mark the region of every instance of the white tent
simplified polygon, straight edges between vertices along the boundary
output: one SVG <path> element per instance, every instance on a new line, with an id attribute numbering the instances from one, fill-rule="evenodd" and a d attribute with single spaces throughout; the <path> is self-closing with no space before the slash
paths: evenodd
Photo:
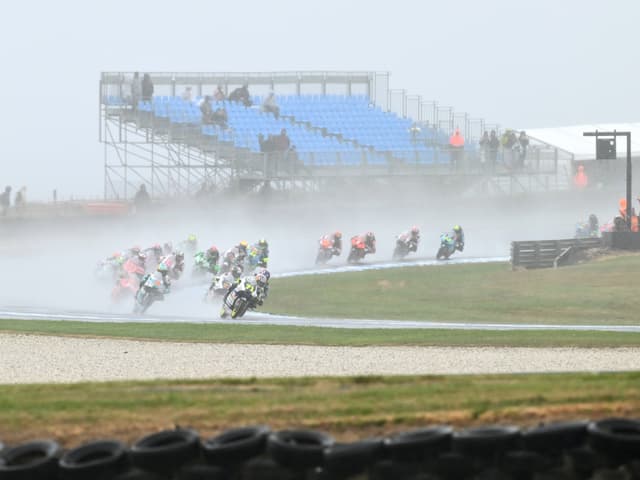
<path id="1" fill-rule="evenodd" d="M 627 131 L 631 132 L 631 150 L 632 156 L 640 156 L 640 123 L 622 123 L 618 124 L 608 124 L 580 125 L 561 127 L 525 129 L 528 136 L 566 151 L 574 155 L 575 160 L 584 160 L 595 159 L 595 152 L 596 146 L 595 137 L 587 137 L 583 136 L 583 132 L 608 131 Z M 626 157 L 626 139 L 623 137 L 618 137 L 617 142 L 617 155 L 620 159 Z"/>

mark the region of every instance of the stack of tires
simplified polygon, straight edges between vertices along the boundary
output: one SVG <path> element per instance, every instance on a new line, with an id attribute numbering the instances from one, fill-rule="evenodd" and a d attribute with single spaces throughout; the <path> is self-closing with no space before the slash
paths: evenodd
<path id="1" fill-rule="evenodd" d="M 65 451 L 53 440 L 38 440 L 10 447 L 0 444 L 0 480 L 324 480 L 385 480 L 558 479 L 591 479 L 640 480 L 640 420 L 612 418 L 593 422 L 575 421 L 547 424 L 524 430 L 514 426 L 487 426 L 458 430 L 445 426 L 431 426 L 382 438 L 371 438 L 349 443 L 339 443 L 326 433 L 310 430 L 286 430 L 273 432 L 267 426 L 251 426 L 232 429 L 212 438 L 201 439 L 196 431 L 189 429 L 166 430 L 148 435 L 128 446 L 118 440 L 99 440 Z"/>

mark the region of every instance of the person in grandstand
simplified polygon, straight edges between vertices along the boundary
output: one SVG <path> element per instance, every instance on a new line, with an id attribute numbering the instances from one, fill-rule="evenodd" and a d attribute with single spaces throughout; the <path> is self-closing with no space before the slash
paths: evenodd
<path id="1" fill-rule="evenodd" d="M 228 98 L 229 101 L 233 101 L 240 102 L 246 107 L 250 107 L 252 104 L 248 88 L 248 84 L 245 84 L 239 87 L 232 91 Z"/>

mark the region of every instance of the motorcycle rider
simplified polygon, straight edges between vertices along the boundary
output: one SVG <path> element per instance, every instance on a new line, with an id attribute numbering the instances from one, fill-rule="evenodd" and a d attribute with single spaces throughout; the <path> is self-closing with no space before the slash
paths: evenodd
<path id="1" fill-rule="evenodd" d="M 197 238 L 195 234 L 189 234 L 186 240 L 179 243 L 178 248 L 181 251 L 186 252 L 192 255 L 196 253 L 198 248 L 198 243 Z"/>
<path id="2" fill-rule="evenodd" d="M 216 275 L 221 270 L 218 264 L 219 258 L 219 253 L 218 249 L 215 245 L 212 246 L 204 252 L 197 252 L 194 257 L 196 265 L 200 265 L 209 273 Z"/>
<path id="3" fill-rule="evenodd" d="M 231 285 L 238 282 L 243 274 L 242 268 L 236 265 L 231 268 L 231 270 L 225 273 L 222 273 L 213 279 L 208 290 L 207 295 L 209 298 L 212 297 L 216 290 L 220 290 L 222 286 L 226 284 Z"/>
<path id="4" fill-rule="evenodd" d="M 221 271 L 227 273 L 234 265 L 238 265 L 242 268 L 244 268 L 244 264 L 247 254 L 248 244 L 249 243 L 243 240 L 237 245 L 233 247 L 226 251 L 223 257 L 223 261 Z"/>
<path id="5" fill-rule="evenodd" d="M 265 238 L 261 238 L 256 244 L 252 245 L 249 255 L 250 263 L 259 267 L 266 267 L 269 259 L 269 252 L 268 243 Z"/>
<path id="6" fill-rule="evenodd" d="M 255 274 L 255 278 L 257 286 L 257 297 L 258 299 L 257 304 L 261 306 L 268 295 L 270 274 L 270 272 L 265 268 L 258 270 Z"/>
<path id="7" fill-rule="evenodd" d="M 464 249 L 465 239 L 463 230 L 460 225 L 455 225 L 453 228 L 453 234 L 450 236 L 454 239 L 455 243 L 455 249 L 459 250 L 461 253 Z"/>
<path id="8" fill-rule="evenodd" d="M 373 232 L 368 232 L 364 235 L 365 253 L 375 253 L 376 251 L 376 240 L 375 236 Z"/>
<path id="9" fill-rule="evenodd" d="M 142 252 L 146 255 L 146 264 L 149 272 L 155 270 L 161 259 L 164 253 L 163 248 L 160 244 L 156 243 Z"/>
<path id="10" fill-rule="evenodd" d="M 184 271 L 184 253 L 180 250 L 162 258 L 157 270 L 163 274 L 163 278 L 168 277 L 175 280 L 179 279 Z"/>
<path id="11" fill-rule="evenodd" d="M 223 298 L 223 311 L 225 308 L 227 299 L 232 292 L 240 292 L 244 291 L 248 293 L 250 297 L 249 304 L 249 308 L 254 308 L 258 303 L 260 301 L 257 282 L 254 275 L 250 275 L 244 277 L 237 282 L 233 283 L 229 289 L 225 294 Z"/>
<path id="12" fill-rule="evenodd" d="M 409 252 L 416 252 L 420 238 L 420 231 L 417 226 L 413 226 L 409 231 L 401 233 L 397 238 L 397 242 L 406 245 Z"/>
<path id="13" fill-rule="evenodd" d="M 319 241 L 321 246 L 325 245 L 329 245 L 331 249 L 332 256 L 340 256 L 342 249 L 342 233 L 339 231 L 335 231 L 334 233 L 322 236 Z"/>

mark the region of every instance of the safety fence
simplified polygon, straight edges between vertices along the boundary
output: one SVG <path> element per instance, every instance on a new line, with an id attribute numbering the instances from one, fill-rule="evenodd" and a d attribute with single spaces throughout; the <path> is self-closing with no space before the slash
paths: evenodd
<path id="1" fill-rule="evenodd" d="M 251 480 L 370 479 L 380 480 L 427 479 L 433 480 L 488 479 L 640 479 L 640 421 L 622 418 L 609 418 L 596 421 L 568 421 L 541 425 L 527 429 L 511 426 L 484 426 L 460 430 L 445 426 L 432 426 L 404 432 L 384 438 L 370 438 L 350 443 L 339 443 L 326 433 L 310 430 L 271 431 L 267 426 L 252 426 L 232 429 L 212 438 L 201 438 L 195 430 L 181 428 L 150 434 L 130 445 L 117 440 L 94 441 L 65 451 L 54 441 L 41 439 L 0 450 L 0 479 L 120 480 L 199 479 Z"/>
<path id="2" fill-rule="evenodd" d="M 572 254 L 578 251 L 593 248 L 599 248 L 603 246 L 602 238 L 577 238 L 573 239 L 550 240 L 534 241 L 513 241 L 511 245 L 511 260 L 512 268 L 547 268 L 560 266 L 569 262 Z"/>

